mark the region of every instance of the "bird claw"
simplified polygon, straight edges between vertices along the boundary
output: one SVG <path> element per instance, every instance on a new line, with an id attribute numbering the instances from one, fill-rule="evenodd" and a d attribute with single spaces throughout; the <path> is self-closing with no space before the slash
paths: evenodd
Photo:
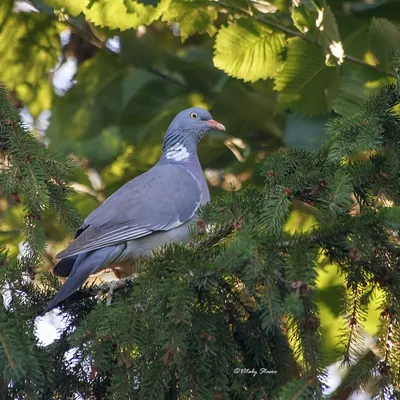
<path id="1" fill-rule="evenodd" d="M 137 279 L 138 275 L 139 274 L 135 274 L 135 275 L 104 283 L 103 284 L 99 286 L 99 291 L 96 297 L 100 298 L 105 294 L 107 293 L 106 306 L 110 306 L 112 302 L 112 298 L 115 290 L 123 287 L 129 282 L 133 282 Z"/>
<path id="2" fill-rule="evenodd" d="M 106 306 L 110 306 L 112 301 L 112 297 L 114 292 L 114 290 L 117 286 L 117 283 L 120 281 L 111 281 L 110 284 L 109 290 L 107 294 L 106 305 Z"/>

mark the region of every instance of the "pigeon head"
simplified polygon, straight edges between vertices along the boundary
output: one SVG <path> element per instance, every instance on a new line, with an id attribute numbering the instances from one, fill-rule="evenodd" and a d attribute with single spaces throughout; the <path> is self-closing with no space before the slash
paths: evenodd
<path id="1" fill-rule="evenodd" d="M 162 158 L 174 161 L 184 161 L 190 158 L 191 155 L 196 154 L 196 145 L 207 132 L 211 130 L 216 130 L 225 131 L 225 127 L 213 119 L 211 115 L 207 110 L 197 107 L 190 108 L 178 113 L 171 123 L 165 135 L 163 146 L 163 153 Z"/>

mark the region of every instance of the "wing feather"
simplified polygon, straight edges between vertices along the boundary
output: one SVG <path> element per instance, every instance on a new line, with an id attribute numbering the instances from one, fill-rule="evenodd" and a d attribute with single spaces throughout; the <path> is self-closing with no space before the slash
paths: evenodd
<path id="1" fill-rule="evenodd" d="M 156 166 L 146 173 L 139 176 L 122 187 L 111 196 L 98 208 L 91 213 L 85 220 L 85 226 L 89 226 L 64 250 L 58 254 L 55 258 L 64 258 L 126 241 L 133 240 L 150 234 L 157 231 L 164 231 L 176 228 L 192 218 L 200 205 L 202 192 L 199 180 L 187 169 L 177 165 Z"/>

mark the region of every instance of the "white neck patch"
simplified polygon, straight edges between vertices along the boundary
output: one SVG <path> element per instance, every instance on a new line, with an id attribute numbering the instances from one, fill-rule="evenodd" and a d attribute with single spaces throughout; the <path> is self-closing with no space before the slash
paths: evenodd
<path id="1" fill-rule="evenodd" d="M 190 155 L 186 147 L 181 143 L 178 143 L 167 149 L 165 156 L 166 159 L 170 159 L 176 161 L 183 161 L 189 158 Z"/>

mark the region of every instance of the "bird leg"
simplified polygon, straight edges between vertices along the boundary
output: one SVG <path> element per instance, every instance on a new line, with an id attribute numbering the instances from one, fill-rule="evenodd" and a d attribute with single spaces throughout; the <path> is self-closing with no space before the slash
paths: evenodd
<path id="1" fill-rule="evenodd" d="M 112 297 L 115 290 L 123 287 L 128 284 L 126 283 L 133 282 L 138 278 L 139 274 L 134 274 L 134 275 L 120 279 L 121 280 L 114 280 L 109 282 L 103 283 L 103 284 L 99 286 L 99 290 L 96 296 L 97 298 L 101 298 L 103 295 L 107 293 L 107 297 L 106 304 L 107 306 L 111 305 L 112 301 Z"/>

